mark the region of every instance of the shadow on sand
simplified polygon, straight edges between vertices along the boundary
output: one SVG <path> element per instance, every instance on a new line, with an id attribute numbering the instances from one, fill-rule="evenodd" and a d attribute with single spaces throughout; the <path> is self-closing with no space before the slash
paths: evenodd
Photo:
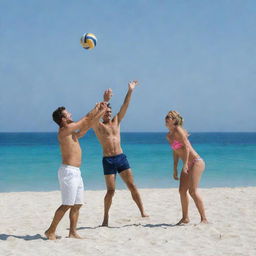
<path id="1" fill-rule="evenodd" d="M 47 240 L 47 238 L 41 236 L 40 234 L 32 235 L 19 236 L 15 235 L 1 234 L 0 235 L 0 240 L 6 240 L 10 237 L 12 237 L 25 240 L 26 241 L 36 240 L 40 239 L 43 240 Z"/>
<path id="2" fill-rule="evenodd" d="M 146 225 L 140 224 L 129 224 L 121 226 L 110 226 L 106 228 L 117 229 L 128 227 L 139 227 L 137 226 L 148 228 L 157 228 L 162 227 L 166 229 L 168 227 L 173 227 L 177 226 L 174 224 L 170 224 L 163 223 L 159 224 L 144 224 Z M 6 240 L 10 237 L 13 237 L 18 239 L 22 239 L 26 241 L 38 240 L 39 239 L 44 240 L 48 240 L 47 238 L 43 237 L 39 234 L 33 235 L 29 235 L 21 236 L 4 234 L 0 234 L 0 240 Z M 107 227 L 100 226 L 96 226 L 94 227 L 80 227 L 76 229 L 79 230 L 88 230 L 101 228 L 105 228 Z M 69 230 L 69 229 L 70 228 L 66 229 Z"/>
<path id="3" fill-rule="evenodd" d="M 108 226 L 107 228 L 117 229 L 128 227 L 137 227 L 139 226 L 147 228 L 157 228 L 161 227 L 165 228 L 170 227 L 174 227 L 178 225 L 174 224 L 170 224 L 162 223 L 160 224 L 144 224 L 146 225 L 140 224 L 129 224 L 121 226 L 117 227 L 119 226 Z M 81 230 L 88 229 L 86 230 L 101 228 L 106 228 L 106 227 L 101 226 L 99 225 L 100 226 L 90 227 L 81 227 L 77 228 L 77 230 Z"/>

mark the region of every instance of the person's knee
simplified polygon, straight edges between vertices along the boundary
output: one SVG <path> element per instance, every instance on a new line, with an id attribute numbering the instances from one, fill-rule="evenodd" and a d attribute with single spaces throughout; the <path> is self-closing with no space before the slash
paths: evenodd
<path id="1" fill-rule="evenodd" d="M 189 193 L 191 197 L 195 197 L 196 195 L 196 189 L 194 188 L 190 188 L 189 191 Z"/>
<path id="2" fill-rule="evenodd" d="M 74 204 L 76 205 L 72 206 L 72 210 L 77 211 L 82 207 L 82 204 Z"/>
<path id="3" fill-rule="evenodd" d="M 108 196 L 113 197 L 115 193 L 115 189 L 108 189 L 107 192 L 106 196 Z"/>
<path id="4" fill-rule="evenodd" d="M 187 188 L 180 187 L 179 190 L 180 195 L 186 195 L 188 190 Z"/>
<path id="5" fill-rule="evenodd" d="M 132 183 L 127 183 L 127 185 L 129 189 L 131 192 L 135 192 L 137 189 L 135 184 L 131 182 Z"/>
<path id="6" fill-rule="evenodd" d="M 67 205 L 61 205 L 58 210 L 61 211 L 65 212 L 71 208 L 73 206 Z"/>

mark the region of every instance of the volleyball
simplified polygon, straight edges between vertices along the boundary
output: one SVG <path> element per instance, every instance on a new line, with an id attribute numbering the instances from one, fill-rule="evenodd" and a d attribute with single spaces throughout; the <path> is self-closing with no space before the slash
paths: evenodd
<path id="1" fill-rule="evenodd" d="M 80 41 L 80 45 L 81 44 L 83 48 L 88 50 L 92 49 L 96 46 L 97 40 L 96 36 L 94 34 L 90 33 L 86 33 L 81 37 Z"/>

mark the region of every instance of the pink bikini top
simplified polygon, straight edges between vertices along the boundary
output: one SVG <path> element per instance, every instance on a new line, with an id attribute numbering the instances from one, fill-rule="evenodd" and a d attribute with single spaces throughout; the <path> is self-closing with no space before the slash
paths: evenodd
<path id="1" fill-rule="evenodd" d="M 176 140 L 175 139 L 171 145 L 172 149 L 175 150 L 179 149 L 183 147 L 183 144 L 180 142 Z"/>

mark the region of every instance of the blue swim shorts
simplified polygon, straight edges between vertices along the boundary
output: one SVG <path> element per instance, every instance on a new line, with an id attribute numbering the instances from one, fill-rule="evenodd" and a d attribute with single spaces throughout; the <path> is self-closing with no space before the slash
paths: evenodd
<path id="1" fill-rule="evenodd" d="M 127 158 L 125 154 L 119 154 L 119 155 L 107 157 L 103 157 L 102 164 L 103 162 L 104 175 L 116 174 L 117 172 L 119 173 L 130 168 Z"/>

